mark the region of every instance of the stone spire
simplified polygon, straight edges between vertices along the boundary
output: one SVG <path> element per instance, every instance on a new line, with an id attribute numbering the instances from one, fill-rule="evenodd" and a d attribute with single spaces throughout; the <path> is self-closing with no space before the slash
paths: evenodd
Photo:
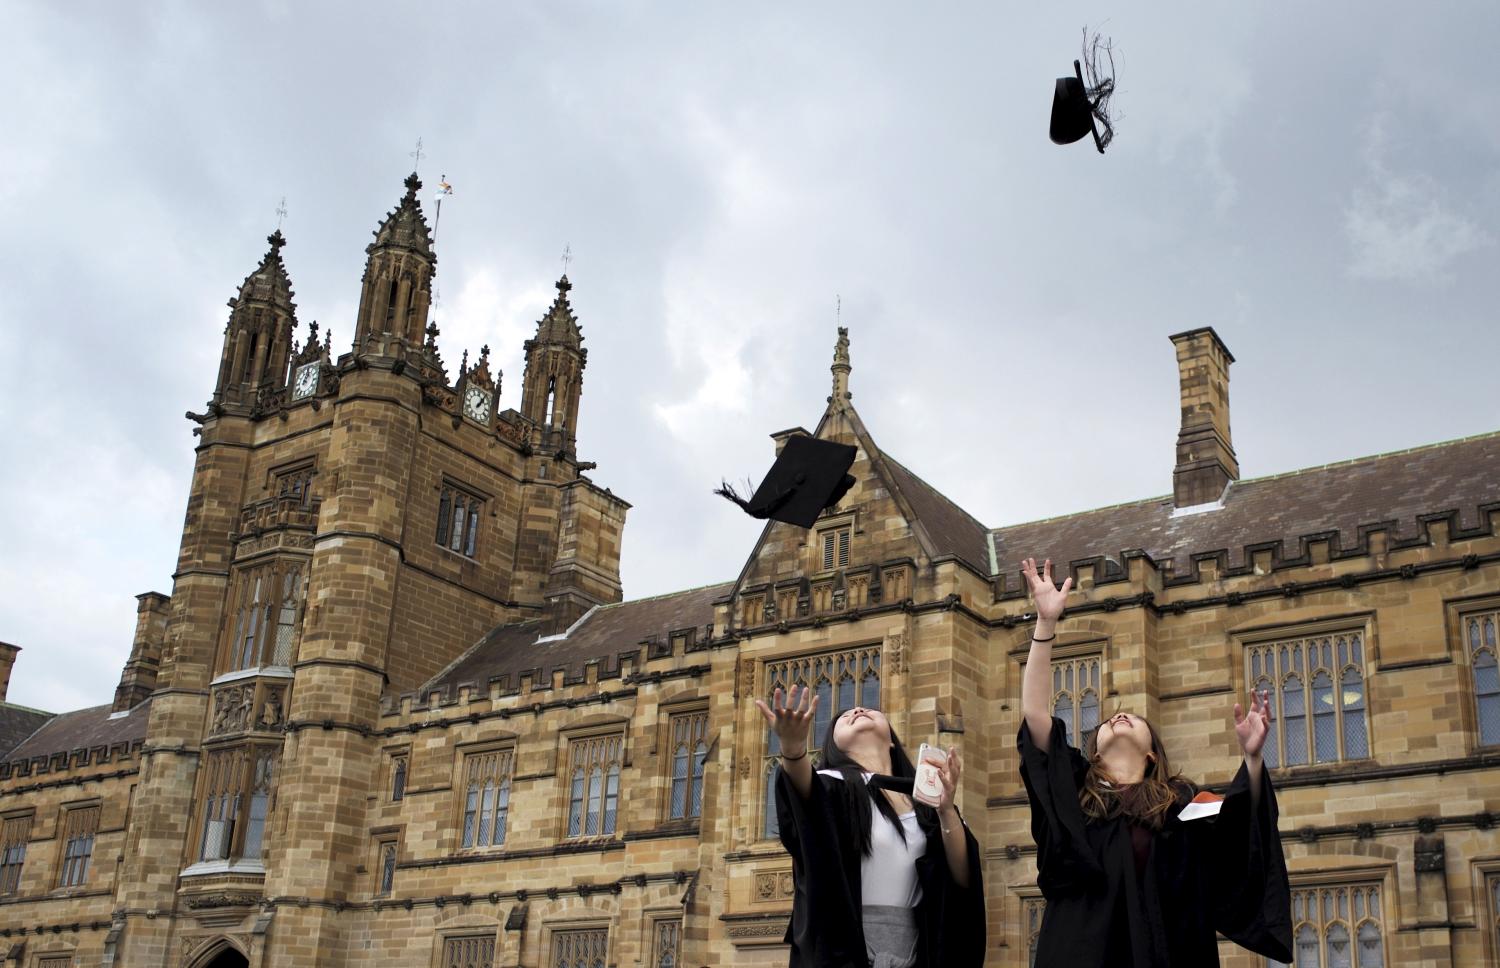
<path id="1" fill-rule="evenodd" d="M 851 400 L 852 396 L 848 388 L 851 367 L 849 353 L 848 327 L 839 326 L 833 361 L 831 368 L 833 379 L 832 394 L 829 402 L 836 407 L 842 407 L 845 401 Z"/>
<path id="2" fill-rule="evenodd" d="M 541 429 L 541 438 L 544 447 L 572 454 L 575 447 L 582 375 L 588 352 L 581 345 L 584 339 L 568 298 L 572 286 L 565 273 L 556 284 L 558 294 L 548 311 L 539 321 L 535 337 L 524 344 L 525 356 L 521 413 Z"/>
<path id="3" fill-rule="evenodd" d="M 405 180 L 405 194 L 374 232 L 374 240 L 368 247 L 355 340 L 355 352 L 381 356 L 393 356 L 401 353 L 397 346 L 417 351 L 423 346 L 436 263 L 431 234 L 418 198 L 422 183 L 414 171 Z"/>
<path id="4" fill-rule="evenodd" d="M 280 252 L 287 242 L 279 229 L 267 238 L 269 249 L 257 267 L 245 278 L 236 295 L 227 302 L 232 312 L 226 328 L 219 373 L 212 402 L 221 406 L 253 408 L 260 394 L 281 389 L 286 385 L 287 370 L 296 321 L 294 295 Z"/>

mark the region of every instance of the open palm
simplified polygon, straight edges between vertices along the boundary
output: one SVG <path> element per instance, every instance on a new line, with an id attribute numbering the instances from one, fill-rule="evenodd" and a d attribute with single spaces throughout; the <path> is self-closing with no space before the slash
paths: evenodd
<path id="1" fill-rule="evenodd" d="M 1068 594 L 1072 587 L 1073 581 L 1071 576 L 1065 580 L 1060 589 L 1054 584 L 1050 559 L 1045 560 L 1040 575 L 1034 559 L 1028 558 L 1022 562 L 1022 572 L 1028 583 L 1031 596 L 1036 605 L 1038 618 L 1047 621 L 1056 621 L 1064 611 Z"/>
<path id="2" fill-rule="evenodd" d="M 1269 701 L 1269 694 L 1264 691 L 1258 694 L 1252 692 L 1252 705 L 1249 713 L 1245 712 L 1241 704 L 1236 703 L 1234 707 L 1235 730 L 1239 744 L 1247 757 L 1259 756 L 1268 736 L 1273 717 Z"/>

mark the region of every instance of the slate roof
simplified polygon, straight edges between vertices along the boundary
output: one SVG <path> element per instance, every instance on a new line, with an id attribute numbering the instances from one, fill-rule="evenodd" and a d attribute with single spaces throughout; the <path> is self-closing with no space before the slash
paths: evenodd
<path id="1" fill-rule="evenodd" d="M 1281 540 L 1283 558 L 1299 555 L 1301 536 L 1336 532 L 1338 547 L 1348 550 L 1358 545 L 1369 526 L 1386 526 L 1392 544 L 1422 537 L 1418 516 L 1457 512 L 1456 531 L 1482 526 L 1481 508 L 1500 505 L 1500 433 L 1493 433 L 1231 484 L 1220 509 L 1174 517 L 1171 495 L 993 530 L 996 556 L 1002 570 L 1015 570 L 1024 556 L 1049 557 L 1058 564 L 1105 556 L 1116 559 L 1126 550 L 1144 550 L 1157 562 L 1172 560 L 1177 574 L 1189 572 L 1192 554 L 1227 550 L 1229 568 L 1248 563 L 1246 547 Z"/>
<path id="2" fill-rule="evenodd" d="M 124 716 L 111 720 L 112 705 L 103 705 L 55 715 L 2 758 L 8 761 L 26 760 L 81 749 L 90 749 L 136 743 L 145 739 L 151 700 L 146 700 L 133 708 Z"/>
<path id="3" fill-rule="evenodd" d="M 458 685 L 468 684 L 483 688 L 490 680 L 503 679 L 501 689 L 518 689 L 521 675 L 533 671 L 537 684 L 549 684 L 554 669 L 562 668 L 570 678 L 581 672 L 584 662 L 616 656 L 623 652 L 636 653 L 642 641 L 654 637 L 665 645 L 671 631 L 695 627 L 701 640 L 703 628 L 714 618 L 714 601 L 732 589 L 732 583 L 722 583 L 669 594 L 597 607 L 565 634 L 539 641 L 542 622 L 534 621 L 497 627 L 418 691 L 421 699 L 438 690 L 453 696 Z"/>
<path id="4" fill-rule="evenodd" d="M 883 450 L 882 457 L 890 473 L 892 483 L 906 499 L 922 528 L 927 533 L 936 555 L 952 554 L 969 563 L 983 576 L 992 574 L 987 527 Z"/>
<path id="5" fill-rule="evenodd" d="M 53 714 L 6 702 L 0 702 L 0 761 L 6 759 L 8 754 L 50 719 Z"/>

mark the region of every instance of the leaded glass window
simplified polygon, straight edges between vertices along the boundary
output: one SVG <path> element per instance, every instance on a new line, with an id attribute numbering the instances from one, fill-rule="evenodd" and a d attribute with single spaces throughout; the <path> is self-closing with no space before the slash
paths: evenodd
<path id="1" fill-rule="evenodd" d="M 15 893 L 19 887 L 21 874 L 24 866 L 33 818 L 31 814 L 8 818 L 0 826 L 0 895 Z"/>
<path id="2" fill-rule="evenodd" d="M 1044 898 L 1028 898 L 1023 901 L 1023 917 L 1025 926 L 1029 968 L 1035 968 L 1041 931 L 1046 903 Z"/>
<path id="3" fill-rule="evenodd" d="M 305 581 L 301 561 L 279 560 L 241 572 L 236 579 L 233 630 L 227 649 L 228 660 L 223 671 L 230 672 L 269 665 L 287 667 L 293 664 L 300 625 Z"/>
<path id="4" fill-rule="evenodd" d="M 1051 667 L 1054 716 L 1062 720 L 1065 726 L 1068 744 L 1082 749 L 1086 735 L 1099 726 L 1102 666 L 1102 658 L 1097 654 L 1054 659 Z"/>
<path id="5" fill-rule="evenodd" d="M 817 758 L 828 725 L 845 707 L 835 708 L 835 690 L 843 696 L 845 681 L 858 683 L 859 705 L 871 709 L 880 709 L 881 646 L 873 645 L 858 648 L 767 662 L 765 666 L 765 693 L 768 704 L 773 702 L 776 689 L 780 688 L 785 699 L 794 684 L 802 688 L 811 688 L 820 701 L 810 739 L 809 755 Z M 777 737 L 767 726 L 764 777 L 763 835 L 769 839 L 778 836 L 773 781 L 781 746 Z"/>
<path id="6" fill-rule="evenodd" d="M 209 861 L 239 859 L 260 861 L 264 853 L 266 826 L 274 796 L 278 747 L 251 745 L 212 750 L 206 754 L 202 771 L 203 783 L 198 812 L 198 861 Z"/>
<path id="7" fill-rule="evenodd" d="M 63 888 L 83 886 L 86 882 L 91 860 L 100 812 L 98 805 L 70 809 L 66 812 L 63 837 L 64 845 L 58 886 Z"/>
<path id="8" fill-rule="evenodd" d="M 675 715 L 670 718 L 671 746 L 670 750 L 671 774 L 669 809 L 669 819 L 681 819 L 701 816 L 704 767 L 707 751 L 708 712 L 704 710 Z"/>
<path id="9" fill-rule="evenodd" d="M 1461 621 L 1472 670 L 1479 744 L 1485 746 L 1500 744 L 1500 664 L 1496 664 L 1500 649 L 1497 645 L 1497 628 L 1500 624 L 1500 610 L 1476 614 L 1465 615 Z"/>
<path id="10" fill-rule="evenodd" d="M 568 837 L 612 836 L 616 832 L 620 774 L 622 764 L 623 738 L 619 733 L 575 739 L 571 744 L 570 761 L 571 791 L 568 822 Z"/>
<path id="11" fill-rule="evenodd" d="M 1336 762 L 1369 757 L 1370 749 L 1362 631 L 1347 631 L 1247 645 L 1247 680 L 1257 692 L 1268 692 L 1273 710 L 1273 720 L 1263 755 L 1267 767 Z"/>
<path id="12" fill-rule="evenodd" d="M 466 758 L 464 768 L 463 799 L 464 807 L 462 848 L 500 846 L 504 844 L 508 817 L 509 796 L 513 766 L 513 750 L 506 749 L 471 754 Z"/>
<path id="13" fill-rule="evenodd" d="M 493 968 L 494 964 L 496 943 L 493 935 L 447 938 L 444 943 L 441 968 Z"/>
<path id="14" fill-rule="evenodd" d="M 652 944 L 649 964 L 650 968 L 678 968 L 680 959 L 681 919 L 662 919 L 654 922 Z"/>
<path id="15" fill-rule="evenodd" d="M 1355 884 L 1320 887 L 1295 888 L 1292 893 L 1294 968 L 1384 968 L 1383 921 L 1379 885 Z M 1292 968 L 1284 963 L 1268 959 L 1267 968 Z"/>
<path id="16" fill-rule="evenodd" d="M 403 801 L 406 787 L 409 760 L 406 754 L 394 756 L 392 762 L 391 801 L 396 802 Z"/>
<path id="17" fill-rule="evenodd" d="M 376 894 L 381 897 L 389 896 L 392 892 L 394 876 L 397 860 L 397 845 L 394 841 L 380 844 L 379 875 L 379 882 Z"/>
<path id="18" fill-rule="evenodd" d="M 477 496 L 446 482 L 441 488 L 438 515 L 436 543 L 449 550 L 472 558 L 476 553 L 479 522 L 484 500 Z"/>
<path id="19" fill-rule="evenodd" d="M 552 954 L 550 964 L 554 968 L 605 968 L 607 949 L 607 929 L 555 931 L 552 936 Z"/>

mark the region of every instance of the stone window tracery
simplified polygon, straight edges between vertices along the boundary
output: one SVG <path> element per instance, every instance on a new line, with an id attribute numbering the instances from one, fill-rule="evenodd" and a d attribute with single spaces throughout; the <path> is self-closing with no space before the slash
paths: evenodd
<path id="1" fill-rule="evenodd" d="M 203 770 L 204 784 L 199 808 L 198 861 L 242 860 L 261 861 L 265 845 L 266 823 L 274 794 L 277 753 L 275 747 L 251 745 L 215 750 L 207 753 Z"/>
<path id="2" fill-rule="evenodd" d="M 67 809 L 64 820 L 63 849 L 58 886 L 64 888 L 82 886 L 86 883 L 101 809 L 98 805 Z"/>
<path id="3" fill-rule="evenodd" d="M 1364 664 L 1364 632 L 1351 630 L 1261 642 L 1246 646 L 1247 679 L 1253 691 L 1270 694 L 1274 717 L 1263 755 L 1267 767 L 1292 766 L 1364 758 L 1370 756 Z"/>
<path id="4" fill-rule="evenodd" d="M 34 816 L 26 815 L 6 818 L 0 826 L 0 895 L 15 893 L 19 889 L 20 879 L 24 866 Z"/>
<path id="5" fill-rule="evenodd" d="M 670 754 L 671 772 L 669 819 L 695 818 L 701 816 L 705 762 L 707 754 L 707 738 L 708 714 L 706 710 L 672 715 L 669 720 L 671 740 Z"/>
<path id="6" fill-rule="evenodd" d="M 610 836 L 616 831 L 623 746 L 623 737 L 618 733 L 574 739 L 571 744 L 568 779 L 569 787 L 569 804 L 567 834 L 568 838 Z"/>
<path id="7" fill-rule="evenodd" d="M 552 954 L 550 965 L 554 968 L 605 968 L 607 949 L 607 929 L 557 930 L 552 934 Z"/>
<path id="8" fill-rule="evenodd" d="M 654 923 L 649 968 L 678 968 L 680 959 L 681 927 L 681 919 L 659 919 Z"/>
<path id="9" fill-rule="evenodd" d="M 1068 744 L 1082 749 L 1086 735 L 1099 726 L 1102 667 L 1102 657 L 1098 652 L 1084 655 L 1052 660 L 1051 668 L 1053 697 L 1053 714 L 1065 723 Z"/>
<path id="10" fill-rule="evenodd" d="M 1371 884 L 1352 884 L 1334 886 L 1294 888 L 1292 894 L 1293 944 L 1294 962 L 1290 965 L 1268 959 L 1264 962 L 1268 968 L 1342 968 L 1384 968 L 1383 922 L 1379 886 Z"/>
<path id="11" fill-rule="evenodd" d="M 224 671 L 229 672 L 266 666 L 290 667 L 295 657 L 304 590 L 302 562 L 277 560 L 241 572 L 237 581 L 233 630 Z"/>
<path id="12" fill-rule="evenodd" d="M 465 769 L 462 832 L 462 848 L 502 846 L 505 842 L 513 765 L 513 750 L 501 750 L 470 754 L 465 761 Z"/>
<path id="13" fill-rule="evenodd" d="M 1469 655 L 1473 683 L 1478 739 L 1481 746 L 1500 745 L 1500 665 L 1496 662 L 1500 654 L 1500 610 L 1465 614 L 1461 619 L 1463 640 Z"/>
<path id="14" fill-rule="evenodd" d="M 444 943 L 441 968 L 493 968 L 495 955 L 495 938 L 491 935 L 445 939 Z"/>

